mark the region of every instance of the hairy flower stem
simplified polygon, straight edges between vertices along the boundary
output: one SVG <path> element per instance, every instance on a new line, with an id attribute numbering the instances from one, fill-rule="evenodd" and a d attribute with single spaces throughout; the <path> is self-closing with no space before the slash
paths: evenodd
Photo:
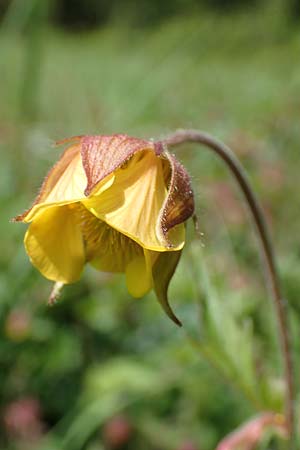
<path id="1" fill-rule="evenodd" d="M 286 387 L 285 410 L 285 414 L 288 431 L 290 439 L 291 449 L 294 448 L 296 438 L 295 433 L 294 387 L 294 382 L 291 352 L 289 341 L 287 313 L 281 291 L 281 287 L 274 256 L 273 248 L 262 208 L 252 189 L 247 176 L 241 164 L 232 151 L 225 145 L 210 135 L 201 131 L 191 130 L 178 130 L 162 141 L 169 146 L 173 146 L 188 142 L 196 142 L 206 146 L 220 157 L 228 167 L 234 176 L 245 197 L 257 231 L 265 264 L 265 270 L 270 288 L 278 323 L 279 337 L 284 367 Z"/>

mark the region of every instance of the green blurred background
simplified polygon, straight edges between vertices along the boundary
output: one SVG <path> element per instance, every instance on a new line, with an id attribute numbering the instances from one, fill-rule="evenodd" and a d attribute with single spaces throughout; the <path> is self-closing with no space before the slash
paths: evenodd
<path id="1" fill-rule="evenodd" d="M 245 166 L 262 201 L 273 235 L 286 296 L 291 304 L 290 319 L 295 354 L 299 353 L 300 273 L 299 207 L 300 79 L 300 9 L 298 0 L 167 0 L 114 1 L 94 0 L 0 0 L 0 7 L 0 187 L 1 199 L 0 310 L 1 330 L 0 353 L 0 449 L 11 450 L 101 450 L 105 449 L 170 450 L 212 450 L 221 438 L 257 412 L 264 410 L 282 411 L 284 385 L 276 335 L 276 322 L 265 286 L 255 237 L 241 197 L 221 163 L 203 148 L 189 145 L 177 149 L 177 154 L 192 176 L 202 237 L 196 241 L 192 225 L 188 226 L 188 242 L 170 288 L 171 304 L 185 326 L 180 330 L 165 317 L 153 294 L 139 301 L 129 298 L 122 276 L 103 275 L 87 267 L 80 283 L 66 287 L 58 304 L 51 309 L 45 305 L 52 286 L 30 264 L 23 247 L 25 225 L 9 223 L 10 218 L 22 212 L 30 205 L 45 175 L 61 151 L 53 146 L 53 141 L 74 135 L 123 133 L 146 138 L 159 138 L 178 128 L 198 128 L 214 134 L 232 147 Z M 279 449 L 281 444 L 266 436 L 259 449 Z"/>

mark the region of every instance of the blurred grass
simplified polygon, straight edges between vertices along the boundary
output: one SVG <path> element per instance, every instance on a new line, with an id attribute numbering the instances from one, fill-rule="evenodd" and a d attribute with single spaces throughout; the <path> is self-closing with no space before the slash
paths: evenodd
<path id="1" fill-rule="evenodd" d="M 0 38 L 0 71 L 2 75 L 0 111 L 0 176 L 1 208 L 0 301 L 2 336 L 0 347 L 1 406 L 5 416 L 10 403 L 27 396 L 37 399 L 41 406 L 40 421 L 49 433 L 44 440 L 38 435 L 38 447 L 52 449 L 77 448 L 102 449 L 101 427 L 112 415 L 122 410 L 134 427 L 128 448 L 153 449 L 176 449 L 184 441 L 193 440 L 204 450 L 212 449 L 219 438 L 230 431 L 257 410 L 256 395 L 264 407 L 281 408 L 282 383 L 274 320 L 265 290 L 255 241 L 239 196 L 224 170 L 209 153 L 194 146 L 178 149 L 178 155 L 188 168 L 192 176 L 201 228 L 204 233 L 201 250 L 191 243 L 185 252 L 170 289 L 170 298 L 178 315 L 184 322 L 185 330 L 177 330 L 163 315 L 152 294 L 138 303 L 128 297 L 122 276 L 113 277 L 87 269 L 80 283 L 66 288 L 61 303 L 51 310 L 44 306 L 51 285 L 30 266 L 22 246 L 25 226 L 9 224 L 8 220 L 29 205 L 45 174 L 60 152 L 51 146 L 54 140 L 74 135 L 124 132 L 142 137 L 160 137 L 177 128 L 200 128 L 216 135 L 231 145 L 247 168 L 264 205 L 273 233 L 286 293 L 293 307 L 291 316 L 295 336 L 299 326 L 299 278 L 298 184 L 300 99 L 299 32 L 290 28 L 276 8 L 268 7 L 257 12 L 222 16 L 208 15 L 176 18 L 153 29 L 130 29 L 120 22 L 89 34 L 68 34 L 44 27 L 39 30 L 39 79 L 33 92 L 36 118 L 25 115 L 22 106 L 22 88 L 26 67 L 27 32 L 2 31 Z M 0 448 L 20 449 L 19 437 L 3 421 Z M 104 373 L 111 383 L 105 397 L 99 387 Z M 128 372 L 135 383 L 129 388 L 121 375 Z M 91 418 L 88 405 L 92 398 L 96 406 Z M 148 378 L 149 393 L 139 382 Z M 242 363 L 238 348 L 245 349 Z M 193 239 L 191 226 L 187 233 Z M 295 351 L 300 346 L 295 338 Z"/>

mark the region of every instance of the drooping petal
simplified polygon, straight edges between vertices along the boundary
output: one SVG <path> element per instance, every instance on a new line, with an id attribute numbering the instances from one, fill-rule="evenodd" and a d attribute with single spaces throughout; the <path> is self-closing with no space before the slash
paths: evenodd
<path id="1" fill-rule="evenodd" d="M 15 218 L 16 221 L 30 222 L 38 214 L 43 210 L 45 206 L 64 204 L 73 202 L 80 198 L 84 197 L 84 191 L 87 181 L 85 173 L 82 165 L 80 151 L 80 145 L 76 144 L 66 149 L 56 164 L 52 168 L 46 177 L 39 194 L 36 198 L 31 208 L 23 214 Z"/>
<path id="2" fill-rule="evenodd" d="M 186 170 L 172 154 L 165 150 L 161 155 L 169 162 L 171 170 L 169 185 L 168 190 L 168 194 L 165 200 L 160 213 L 159 226 L 162 233 L 167 241 L 172 242 L 174 238 L 174 233 L 177 233 L 177 228 L 193 215 L 194 209 L 194 198 L 189 175 Z"/>
<path id="3" fill-rule="evenodd" d="M 160 253 L 154 262 L 152 269 L 153 285 L 154 290 L 159 301 L 167 315 L 170 317 L 173 322 L 180 326 L 182 325 L 178 318 L 174 314 L 169 304 L 167 292 L 170 281 L 175 271 L 181 255 L 181 251 L 174 251 L 168 252 Z"/>
<path id="4" fill-rule="evenodd" d="M 85 260 L 84 249 L 81 230 L 76 217 L 72 210 L 72 206 L 55 206 L 47 209 L 31 223 L 26 233 L 24 241 L 25 247 L 33 265 L 48 279 L 61 282 L 66 284 L 74 282 L 79 279 Z"/>
<path id="5" fill-rule="evenodd" d="M 110 136 L 101 135 L 97 136 L 86 136 L 82 138 L 81 151 L 83 165 L 87 178 L 87 186 L 85 192 L 88 196 L 98 184 L 102 180 L 119 168 L 135 154 L 140 151 L 145 150 L 150 150 L 155 152 L 155 146 L 153 142 L 135 138 L 122 134 L 117 134 Z"/>
<path id="6" fill-rule="evenodd" d="M 42 194 L 39 203 L 58 203 L 64 201 L 73 201 L 78 199 L 84 197 L 84 191 L 86 183 L 86 177 L 82 163 L 78 145 L 67 150 L 64 158 L 57 163 L 52 171 L 52 174 L 48 177 L 47 184 L 42 190 Z M 54 178 L 54 172 L 56 176 Z"/>
<path id="7" fill-rule="evenodd" d="M 71 199 L 66 197 L 64 200 L 58 201 L 48 201 L 49 199 L 45 202 L 34 205 L 33 207 L 23 219 L 23 222 L 30 222 L 34 220 L 50 207 L 50 208 L 54 206 L 59 206 L 78 203 L 85 198 L 84 193 L 82 197 L 80 197 Z M 100 183 L 98 187 L 99 193 L 103 192 L 107 189 L 113 184 L 114 180 L 114 175 L 112 174 L 105 179 Z"/>
<path id="8" fill-rule="evenodd" d="M 184 244 L 184 225 L 178 226 L 174 233 L 173 240 L 166 245 L 164 236 L 158 226 L 160 217 L 161 210 L 167 196 L 167 192 L 164 179 L 161 159 L 156 156 L 152 151 L 142 151 L 137 154 L 124 166 L 115 172 L 115 180 L 111 187 L 100 195 L 95 188 L 94 194 L 83 203 L 92 213 L 112 227 L 129 237 L 145 248 L 156 251 L 166 251 L 172 248 L 177 249 L 182 248 Z"/>
<path id="9" fill-rule="evenodd" d="M 126 275 L 126 282 L 127 288 L 129 292 L 133 297 L 137 298 L 141 298 L 151 290 L 153 286 L 152 275 L 151 271 L 148 266 L 147 261 L 144 254 L 137 256 L 127 265 L 125 273 Z"/>

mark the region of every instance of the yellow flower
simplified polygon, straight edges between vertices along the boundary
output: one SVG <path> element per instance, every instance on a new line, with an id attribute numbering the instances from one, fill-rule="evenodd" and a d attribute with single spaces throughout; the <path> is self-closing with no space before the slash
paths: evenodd
<path id="1" fill-rule="evenodd" d="M 193 194 L 188 174 L 181 164 L 166 149 L 162 143 L 143 140 L 118 134 L 110 136 L 87 136 L 71 138 L 61 142 L 71 144 L 48 174 L 32 207 L 14 220 L 30 223 L 24 239 L 25 248 L 33 265 L 47 278 L 62 284 L 73 283 L 79 279 L 85 263 L 89 263 L 97 269 L 103 271 L 125 273 L 128 290 L 134 297 L 141 297 L 153 288 L 165 311 L 175 322 L 179 323 L 168 304 L 167 293 L 169 282 L 176 268 L 185 240 L 185 221 L 193 214 L 194 208 Z"/>

